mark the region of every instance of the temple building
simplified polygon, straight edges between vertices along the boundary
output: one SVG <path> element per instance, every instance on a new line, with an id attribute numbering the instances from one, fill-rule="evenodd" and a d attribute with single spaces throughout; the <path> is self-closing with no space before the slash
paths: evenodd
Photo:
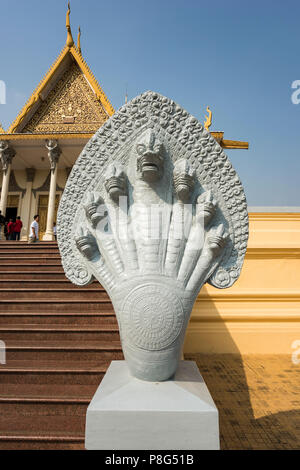
<path id="1" fill-rule="evenodd" d="M 58 57 L 32 94 L 25 105 L 7 131 L 0 126 L 0 156 L 2 167 L 2 176 L 0 209 L 7 219 L 20 215 L 23 222 L 21 240 L 27 240 L 30 226 L 34 214 L 40 214 L 40 240 L 53 240 L 53 227 L 60 198 L 71 169 L 84 146 L 102 124 L 114 113 L 114 109 L 83 57 L 80 42 L 80 28 L 78 32 L 77 46 L 74 42 L 70 25 L 70 9 L 68 9 L 66 20 L 67 38 L 66 43 Z M 211 132 L 223 148 L 248 148 L 247 142 L 223 140 L 223 132 Z M 211 124 L 211 113 L 208 109 L 207 129 Z"/>
<path id="2" fill-rule="evenodd" d="M 82 288 L 74 285 L 65 278 L 57 243 L 53 239 L 53 227 L 59 202 L 71 169 L 83 148 L 99 127 L 114 114 L 114 109 L 85 61 L 81 50 L 79 29 L 76 45 L 72 38 L 69 8 L 66 19 L 67 39 L 63 49 L 8 130 L 0 129 L 0 209 L 7 219 L 20 216 L 23 222 L 21 241 L 6 241 L 1 237 L 0 252 L 0 449 L 84 449 L 86 410 L 111 361 L 123 359 L 118 326 L 112 303 L 101 285 L 96 282 Z M 205 284 L 196 300 L 185 337 L 184 358 L 196 361 L 220 411 L 221 449 L 299 449 L 299 404 L 295 390 L 299 389 L 300 342 L 300 207 L 257 207 L 249 209 L 250 237 L 241 276 L 231 288 L 224 290 Z M 224 149 L 247 149 L 249 143 L 224 139 L 223 132 L 212 132 L 212 111 L 208 108 L 204 126 Z M 30 224 L 35 214 L 39 214 L 40 239 L 45 241 L 33 245 L 27 243 Z"/>
<path id="3" fill-rule="evenodd" d="M 76 159 L 89 139 L 102 124 L 114 113 L 114 109 L 85 61 L 81 52 L 79 29 L 77 46 L 74 43 L 70 26 L 70 10 L 68 10 L 66 23 L 67 31 L 67 42 L 58 57 L 32 94 L 24 107 L 6 132 L 0 128 L 0 154 L 2 166 L 2 180 L 0 209 L 7 219 L 20 215 L 24 225 L 21 239 L 26 240 L 33 215 L 38 213 L 40 217 L 40 239 L 53 240 L 53 221 L 55 221 L 58 204 L 69 173 Z"/>

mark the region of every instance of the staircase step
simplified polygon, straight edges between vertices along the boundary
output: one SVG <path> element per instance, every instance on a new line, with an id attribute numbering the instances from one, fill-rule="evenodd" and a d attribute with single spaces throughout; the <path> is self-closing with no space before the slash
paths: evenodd
<path id="1" fill-rule="evenodd" d="M 28 387 L 33 387 L 36 385 L 47 385 L 65 387 L 67 391 L 69 386 L 83 385 L 88 386 L 99 385 L 111 361 L 103 358 L 96 363 L 95 360 L 88 362 L 80 360 L 76 362 L 63 359 L 59 361 L 43 361 L 39 360 L 35 361 L 27 360 L 10 360 L 6 365 L 0 365 L 0 382 L 3 386 L 7 385 L 11 386 L 14 384 L 20 386 L 18 394 L 19 396 L 25 384 Z"/>
<path id="2" fill-rule="evenodd" d="M 41 288 L 14 288 L 13 290 L 0 287 L 0 298 L 1 302 L 11 300 L 16 301 L 27 300 L 30 302 L 38 300 L 47 301 L 53 300 L 68 301 L 76 301 L 74 300 L 89 301 L 104 300 L 109 301 L 109 297 L 104 288 L 100 289 L 94 286 L 94 288 L 86 289 L 78 287 L 77 289 L 61 288 L 51 288 L 47 287 Z"/>
<path id="3" fill-rule="evenodd" d="M 22 300 L 16 299 L 3 300 L 0 304 L 0 312 L 10 313 L 19 311 L 30 311 L 39 309 L 39 312 L 50 313 L 50 312 L 57 313 L 78 312 L 76 313 L 87 312 L 99 312 L 102 310 L 108 311 L 113 310 L 113 308 L 110 300 L 105 299 L 101 300 L 97 300 L 91 299 L 87 301 L 72 299 L 64 300 L 58 298 L 51 301 L 52 300 L 20 299 Z"/>
<path id="4" fill-rule="evenodd" d="M 63 416 L 67 417 L 76 416 L 82 416 L 83 420 L 85 417 L 88 405 L 91 399 L 87 398 L 76 399 L 75 397 L 71 398 L 66 398 L 56 399 L 52 398 L 46 399 L 35 398 L 29 399 L 17 399 L 1 398 L 0 396 L 0 415 L 1 419 L 11 417 L 19 417 L 20 421 L 25 416 L 32 416 L 34 418 L 38 416 Z"/>
<path id="5" fill-rule="evenodd" d="M 21 420 L 23 415 L 54 415 L 69 416 L 80 415 L 85 418 L 87 407 L 91 400 L 97 389 L 97 384 L 88 385 L 82 384 L 77 385 L 71 384 L 37 384 L 31 383 L 27 384 L 23 384 L 20 391 L 20 384 L 0 383 L 0 415 L 1 419 L 5 416 L 19 416 Z M 100 376 L 99 383 L 102 380 Z"/>
<path id="6" fill-rule="evenodd" d="M 18 275 L 13 279 L 0 279 L 0 289 L 8 289 L 11 291 L 17 289 L 31 289 L 36 291 L 39 290 L 45 290 L 45 288 L 53 290 L 58 289 L 67 289 L 78 290 L 76 289 L 92 290 L 96 289 L 99 291 L 104 291 L 104 288 L 96 281 L 95 281 L 88 285 L 83 287 L 80 287 L 72 283 L 64 277 L 60 279 L 51 279 L 51 277 L 42 279 L 40 279 L 42 273 L 39 273 L 39 279 L 33 279 L 28 277 L 28 279 L 22 279 L 22 276 Z"/>
<path id="7" fill-rule="evenodd" d="M 16 256 L 23 255 L 30 256 L 28 255 L 47 254 L 54 254 L 59 255 L 59 251 L 57 247 L 53 248 L 49 247 L 42 247 L 41 249 L 37 250 L 36 251 L 36 247 L 22 247 L 18 248 L 14 247 L 7 247 L 3 248 L 0 243 L 0 254 L 3 255 L 9 256 L 16 255 Z"/>
<path id="8" fill-rule="evenodd" d="M 39 264 L 38 260 L 34 263 L 28 261 L 28 263 L 23 263 L 23 259 L 21 263 L 16 264 L 13 262 L 4 263 L 3 264 L 1 260 L 0 267 L 0 274 L 9 271 L 13 270 L 18 272 L 39 271 L 39 272 L 46 271 L 55 271 L 64 274 L 63 268 L 60 262 L 47 262 L 47 264 Z"/>
<path id="9" fill-rule="evenodd" d="M 11 260 L 16 261 L 16 259 L 25 260 L 29 258 L 29 257 L 36 258 L 38 254 L 39 259 L 45 259 L 49 260 L 56 259 L 60 259 L 59 251 L 58 253 L 57 251 L 49 252 L 40 251 L 37 253 L 31 254 L 27 252 L 12 252 L 10 253 L 6 251 L 4 252 L 0 250 L 0 263 L 2 263 L 2 260 Z"/>
<path id="10" fill-rule="evenodd" d="M 64 312 L 59 313 L 57 312 L 39 312 L 32 310 L 31 312 L 27 311 L 3 312 L 0 313 L 0 325 L 5 325 L 5 326 L 18 324 L 27 325 L 40 325 L 49 324 L 53 325 L 60 324 L 77 326 L 92 325 L 98 326 L 108 324 L 116 325 L 117 323 L 116 317 L 114 311 L 88 312 L 84 311 L 80 312 L 72 312 L 68 313 Z"/>
<path id="11" fill-rule="evenodd" d="M 71 340 L 77 341 L 81 340 L 90 341 L 120 341 L 118 325 L 102 325 L 101 327 L 91 326 L 76 326 L 52 324 L 33 325 L 16 324 L 18 325 L 0 325 L 0 339 L 5 342 L 13 340 L 35 341 L 40 340 L 58 341 Z"/>
<path id="12" fill-rule="evenodd" d="M 0 383 L 0 402 L 3 403 L 6 401 L 11 403 L 16 401 L 16 403 L 25 402 L 31 403 L 33 400 L 41 403 L 49 401 L 55 403 L 59 403 L 65 400 L 71 403 L 74 401 L 86 402 L 88 400 L 90 401 L 97 389 L 97 384 L 85 385 L 87 384 L 79 384 L 41 383 L 37 384 L 33 383 L 23 384 L 21 390 L 19 384 L 15 383 Z"/>
<path id="13" fill-rule="evenodd" d="M 20 280 L 34 280 L 51 279 L 56 281 L 63 280 L 68 282 L 72 285 L 70 281 L 68 281 L 63 270 L 61 268 L 59 271 L 54 269 L 51 271 L 44 269 L 44 271 L 28 270 L 26 271 L 22 270 L 16 271 L 8 270 L 1 273 L 1 264 L 0 266 L 0 281 L 4 280 L 7 281 L 14 281 L 15 278 L 18 278 Z"/>
<path id="14" fill-rule="evenodd" d="M 86 410 L 111 361 L 115 359 L 123 359 L 117 320 L 110 299 L 101 285 L 96 281 L 87 286 L 79 287 L 69 282 L 64 273 L 58 248 L 57 242 L 41 242 L 35 245 L 30 245 L 26 242 L 14 242 L 0 241 L 0 338 L 6 344 L 6 364 L 0 364 L 0 449 L 43 449 L 48 450 L 84 449 L 84 434 Z"/>
<path id="15" fill-rule="evenodd" d="M 27 360 L 52 361 L 56 360 L 81 361 L 95 361 L 103 359 L 108 360 L 115 360 L 122 359 L 122 349 L 119 341 L 69 341 L 65 340 L 61 341 L 16 341 L 5 341 L 6 353 L 6 362 L 8 365 L 11 360 Z"/>
<path id="16" fill-rule="evenodd" d="M 39 436 L 28 436 L 16 435 L 12 434 L 10 435 L 0 436 L 0 450 L 37 450 L 41 451 L 46 450 L 57 450 L 55 451 L 64 450 L 72 450 L 74 451 L 85 450 L 84 442 L 85 442 L 84 436 L 80 437 L 58 436 L 47 436 L 43 437 Z"/>
<path id="17" fill-rule="evenodd" d="M 38 249 L 44 249 L 45 247 L 50 248 L 58 249 L 58 245 L 57 242 L 46 241 L 42 241 L 38 243 L 33 245 L 28 243 L 27 241 L 14 241 L 0 240 L 0 248 L 6 248 L 23 249 L 27 248 L 29 249 L 33 248 Z"/>
<path id="18" fill-rule="evenodd" d="M 18 416 L 21 420 L 23 416 L 47 416 L 51 415 L 68 416 L 81 416 L 85 419 L 87 407 L 91 400 L 97 388 L 97 385 L 70 385 L 58 386 L 55 384 L 46 384 L 42 386 L 37 384 L 22 384 L 22 395 L 20 396 L 20 384 L 3 384 L 0 388 L 0 417 L 14 417 Z"/>
<path id="19" fill-rule="evenodd" d="M 85 420 L 83 420 L 81 416 L 63 416 L 51 415 L 50 413 L 47 415 L 23 415 L 20 417 L 1 417 L 0 424 L 0 435 L 5 436 L 16 435 L 28 437 L 33 436 L 42 438 L 49 437 L 55 438 L 61 436 L 61 437 L 66 436 L 77 438 L 84 436 L 85 428 Z"/>
<path id="20" fill-rule="evenodd" d="M 61 265 L 61 258 L 60 256 L 55 254 L 56 255 L 54 255 L 50 257 L 43 257 L 39 255 L 37 256 L 28 256 L 20 258 L 21 262 L 20 264 L 23 265 L 32 265 L 47 264 L 49 261 L 49 264 L 54 265 Z M 8 256 L 0 256 L 0 263 L 1 267 L 3 267 L 7 265 L 10 266 L 15 267 L 15 262 L 17 267 L 19 264 L 19 258 Z"/>

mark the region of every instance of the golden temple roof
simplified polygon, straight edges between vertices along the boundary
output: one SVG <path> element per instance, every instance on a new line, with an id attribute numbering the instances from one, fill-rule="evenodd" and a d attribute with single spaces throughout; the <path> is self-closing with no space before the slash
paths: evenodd
<path id="1" fill-rule="evenodd" d="M 77 45 L 75 45 L 72 34 L 70 22 L 70 5 L 68 1 L 68 8 L 66 16 L 66 26 L 67 34 L 66 43 L 57 58 L 31 95 L 20 112 L 6 132 L 0 124 L 1 140 L 39 140 L 43 138 L 53 138 L 54 134 L 58 138 L 91 138 L 98 128 L 115 112 L 113 107 L 83 57 L 81 50 L 81 31 L 79 26 L 77 41 Z M 211 131 L 212 114 L 208 106 L 205 127 L 224 149 L 249 149 L 248 142 L 225 140 L 222 132 Z"/>
<path id="2" fill-rule="evenodd" d="M 100 103 L 108 118 L 114 113 L 114 109 L 101 87 L 82 56 L 80 45 L 80 33 L 79 35 L 78 48 L 74 45 L 70 24 L 70 6 L 68 3 L 68 10 L 66 19 L 67 37 L 66 44 L 55 61 L 38 85 L 16 118 L 10 126 L 7 132 L 9 134 L 17 134 L 22 133 L 26 125 L 41 105 L 46 99 L 58 80 L 62 75 L 67 63 L 69 65 L 74 63 L 78 66 L 91 88 L 97 101 Z"/>

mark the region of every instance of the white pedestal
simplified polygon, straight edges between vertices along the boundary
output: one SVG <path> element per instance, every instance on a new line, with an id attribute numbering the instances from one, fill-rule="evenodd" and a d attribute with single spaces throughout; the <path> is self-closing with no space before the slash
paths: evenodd
<path id="1" fill-rule="evenodd" d="M 86 448 L 90 450 L 214 450 L 219 449 L 219 436 L 218 411 L 195 363 L 191 361 L 181 361 L 174 379 L 163 382 L 150 382 L 142 381 L 131 376 L 125 361 L 113 361 L 108 369 L 87 410 L 86 425 Z"/>

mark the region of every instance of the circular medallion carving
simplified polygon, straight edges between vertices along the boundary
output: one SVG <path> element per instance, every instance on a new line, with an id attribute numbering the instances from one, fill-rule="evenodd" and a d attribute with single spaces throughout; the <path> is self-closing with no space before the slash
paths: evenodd
<path id="1" fill-rule="evenodd" d="M 128 338 L 131 342 L 142 349 L 155 350 L 163 349 L 173 343 L 180 333 L 184 322 L 184 310 L 181 302 L 174 292 L 168 291 L 165 286 L 157 284 L 146 284 L 131 291 L 124 301 L 122 308 L 122 323 L 124 326 L 124 337 Z"/>

